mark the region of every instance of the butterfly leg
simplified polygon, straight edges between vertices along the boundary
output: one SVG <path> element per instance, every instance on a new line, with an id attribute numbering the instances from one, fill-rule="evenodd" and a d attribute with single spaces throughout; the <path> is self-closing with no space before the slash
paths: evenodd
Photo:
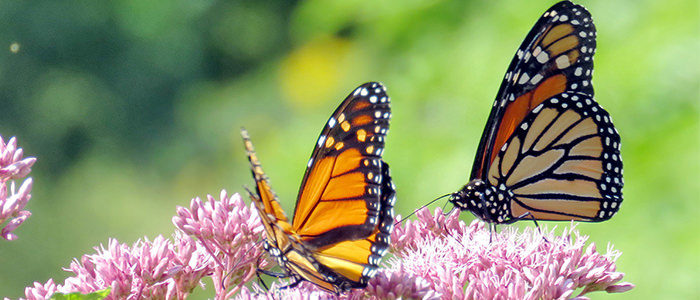
<path id="1" fill-rule="evenodd" d="M 529 219 L 533 221 L 539 233 L 543 238 L 546 242 L 549 242 L 545 236 L 543 234 L 537 222 L 537 220 L 532 213 L 528 211 L 521 215 L 516 218 L 515 218 L 508 222 L 509 223 L 516 222 L 514 221 Z"/>
<path id="2" fill-rule="evenodd" d="M 280 289 L 286 289 L 293 288 L 300 284 L 300 283 L 304 280 L 299 277 L 295 276 L 291 274 L 274 272 L 261 269 L 258 269 L 256 273 L 256 276 L 257 274 L 259 280 L 267 292 L 270 289 L 267 287 L 262 279 L 259 274 L 261 273 L 269 276 L 282 279 L 291 277 L 295 278 L 295 282 L 294 282 L 290 284 L 279 288 Z"/>
<path id="3" fill-rule="evenodd" d="M 269 291 L 269 289 L 262 278 L 261 279 L 260 272 L 261 274 L 261 269 L 257 269 L 256 271 L 256 275 L 258 279 L 259 284 L 266 290 L 264 291 Z"/>
<path id="4" fill-rule="evenodd" d="M 285 273 L 281 273 L 269 271 L 262 269 L 257 269 L 256 275 L 257 275 L 259 281 L 266 291 L 269 291 L 269 289 L 260 276 L 261 273 L 269 276 L 282 279 L 285 278 L 292 277 L 292 275 Z M 282 288 L 286 288 L 289 286 L 286 286 Z M 297 284 L 299 283 L 294 283 Z"/>
<path id="5" fill-rule="evenodd" d="M 495 223 L 489 223 L 491 222 L 487 223 L 489 227 L 490 239 L 489 237 L 489 242 L 490 244 L 493 240 L 494 235 L 498 234 L 497 233 L 497 224 Z"/>
<path id="6" fill-rule="evenodd" d="M 261 279 L 260 273 L 266 274 L 266 275 L 275 277 L 279 278 L 278 276 L 274 276 L 279 274 L 271 272 L 260 268 L 256 268 L 256 275 L 258 279 L 258 282 L 262 285 L 265 290 L 265 291 L 269 291 L 269 289 L 262 278 Z M 260 264 L 260 260 L 262 259 L 262 255 L 258 257 L 257 262 L 258 267 Z M 269 273 L 273 273 L 272 275 Z"/>
<path id="7" fill-rule="evenodd" d="M 281 289 L 290 289 L 295 287 L 299 285 L 303 280 L 302 278 L 294 276 L 296 279 L 296 281 L 290 284 L 280 288 Z"/>
<path id="8" fill-rule="evenodd" d="M 281 273 L 269 271 L 261 269 L 257 269 L 258 273 L 260 273 L 273 277 L 282 279 L 285 278 L 291 277 L 292 275 L 285 273 Z"/>

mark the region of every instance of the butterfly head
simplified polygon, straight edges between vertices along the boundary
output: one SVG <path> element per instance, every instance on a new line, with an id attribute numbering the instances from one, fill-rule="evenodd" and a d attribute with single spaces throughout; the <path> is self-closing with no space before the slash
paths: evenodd
<path id="1" fill-rule="evenodd" d="M 488 210 L 488 204 L 486 196 L 487 185 L 481 179 L 476 179 L 471 181 L 461 189 L 450 196 L 449 201 L 458 208 L 463 211 L 470 211 L 477 217 L 487 222 L 492 222 L 493 217 Z"/>

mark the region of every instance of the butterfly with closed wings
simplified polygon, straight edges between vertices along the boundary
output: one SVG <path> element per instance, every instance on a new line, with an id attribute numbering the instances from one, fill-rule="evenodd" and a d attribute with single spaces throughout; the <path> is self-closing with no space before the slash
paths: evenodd
<path id="1" fill-rule="evenodd" d="M 596 47 L 596 31 L 590 14 L 584 7 L 563 0 L 548 9 L 536 23 L 517 51 L 502 82 L 479 144 L 469 183 L 456 193 L 451 194 L 449 201 L 459 209 L 469 211 L 479 218 L 492 224 L 507 224 L 526 218 L 536 220 L 571 220 L 595 222 L 607 220 L 618 211 L 622 200 L 622 163 L 620 155 L 620 137 L 609 115 L 593 98 L 592 76 L 593 70 L 593 57 Z"/>
<path id="2" fill-rule="evenodd" d="M 301 184 L 293 217 L 291 223 L 282 209 L 278 199 L 261 167 L 247 132 L 243 128 L 242 135 L 256 186 L 256 194 L 249 191 L 249 195 L 255 205 L 264 225 L 266 236 L 264 247 L 277 261 L 283 271 L 282 277 L 293 277 L 292 286 L 306 280 L 329 292 L 338 293 L 354 288 L 364 287 L 369 279 L 376 273 L 380 259 L 388 250 L 394 215 L 395 192 L 388 166 L 382 159 L 385 137 L 388 130 L 391 113 L 385 87 L 379 83 L 371 82 L 362 85 L 353 91 L 340 105 L 332 115 L 324 127 L 313 151 Z"/>

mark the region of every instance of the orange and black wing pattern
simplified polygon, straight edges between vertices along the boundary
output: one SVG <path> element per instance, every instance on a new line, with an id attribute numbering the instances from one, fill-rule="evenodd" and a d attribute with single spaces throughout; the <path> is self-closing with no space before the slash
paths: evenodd
<path id="1" fill-rule="evenodd" d="M 325 125 L 313 151 L 301 184 L 294 215 L 291 224 L 281 209 L 278 200 L 261 168 L 246 132 L 242 132 L 257 187 L 257 195 L 251 193 L 251 197 L 263 218 L 267 236 L 266 248 L 275 257 L 286 272 L 295 278 L 310 281 L 325 290 L 336 293 L 352 288 L 365 286 L 368 279 L 376 273 L 380 259 L 386 252 L 389 246 L 389 238 L 393 225 L 393 208 L 395 200 L 395 193 L 388 166 L 381 158 L 384 148 L 384 140 L 388 130 L 391 113 L 385 87 L 379 83 L 369 82 L 355 89 L 339 106 Z"/>
<path id="2" fill-rule="evenodd" d="M 498 93 L 480 143 L 469 183 L 451 197 L 450 201 L 463 210 L 468 210 L 483 220 L 494 223 L 510 223 L 521 219 L 599 221 L 607 220 L 618 211 L 622 198 L 622 163 L 620 155 L 620 138 L 610 116 L 593 98 L 592 78 L 596 31 L 589 12 L 583 7 L 564 0 L 546 11 L 527 36 L 512 61 Z"/>
<path id="3" fill-rule="evenodd" d="M 589 95 L 565 92 L 549 98 L 535 108 L 524 120 L 498 152 L 489 170 L 487 181 L 490 188 L 485 191 L 485 202 L 495 204 L 488 209 L 494 209 L 496 221 L 506 222 L 518 220 L 520 216 L 530 215 L 538 220 L 551 220 L 603 221 L 612 217 L 619 209 L 622 199 L 622 162 L 620 154 L 620 138 L 608 113 L 599 106 Z M 501 197 L 510 201 L 499 206 Z"/>
<path id="4" fill-rule="evenodd" d="M 318 248 L 344 240 L 351 240 L 370 235 L 376 226 L 381 209 L 381 186 L 384 179 L 382 161 L 381 157 L 384 150 L 384 141 L 389 125 L 390 112 L 389 101 L 383 86 L 378 83 L 367 83 L 354 90 L 340 105 L 329 119 L 321 133 L 313 151 L 300 187 L 293 219 L 292 226 L 306 243 Z"/>
<path id="5" fill-rule="evenodd" d="M 529 112 L 545 100 L 564 91 L 577 92 L 593 96 L 593 88 L 591 82 L 593 67 L 593 57 L 596 47 L 596 31 L 589 12 L 583 7 L 567 1 L 562 1 L 552 7 L 544 13 L 531 30 L 517 51 L 502 82 L 482 136 L 470 179 L 486 178 L 488 169 L 498 151 Z"/>

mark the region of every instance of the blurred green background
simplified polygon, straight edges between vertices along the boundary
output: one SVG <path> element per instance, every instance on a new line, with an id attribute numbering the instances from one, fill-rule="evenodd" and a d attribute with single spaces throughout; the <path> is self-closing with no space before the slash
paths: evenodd
<path id="1" fill-rule="evenodd" d="M 291 211 L 304 168 L 322 126 L 339 102 L 360 83 L 382 80 L 392 98 L 393 117 L 385 153 L 398 189 L 398 213 L 404 215 L 439 195 L 455 191 L 466 183 L 478 141 L 505 69 L 532 24 L 555 1 L 460 1 L 440 0 L 326 1 L 167 1 L 163 0 L 69 1 L 0 1 L 0 133 L 5 138 L 16 135 L 26 154 L 35 157 L 33 198 L 27 207 L 33 214 L 17 231 L 18 241 L 0 241 L 0 296 L 20 297 L 25 286 L 53 278 L 60 283 L 69 274 L 60 269 L 112 236 L 129 245 L 143 236 L 171 235 L 175 205 L 187 205 L 192 197 L 218 193 L 222 187 L 233 193 L 252 183 L 238 130 L 244 124 L 251 134 L 261 160 L 286 208 Z M 699 296 L 700 242 L 699 234 L 700 156 L 700 24 L 698 0 L 650 1 L 579 1 L 592 12 L 599 34 L 594 79 L 597 100 L 610 112 L 620 133 L 625 167 L 625 200 L 619 214 L 608 222 L 578 226 L 603 251 L 609 242 L 623 252 L 617 266 L 637 288 L 612 299 L 685 299 Z M 211 285 L 197 297 L 211 297 Z"/>

